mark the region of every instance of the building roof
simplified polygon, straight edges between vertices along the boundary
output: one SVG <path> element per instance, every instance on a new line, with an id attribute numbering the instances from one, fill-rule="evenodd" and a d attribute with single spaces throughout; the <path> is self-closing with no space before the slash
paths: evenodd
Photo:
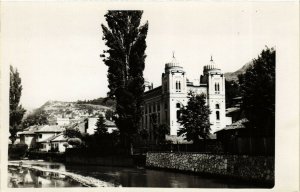
<path id="1" fill-rule="evenodd" d="M 107 127 L 116 127 L 115 123 L 113 121 L 107 120 L 106 119 L 105 124 Z"/>
<path id="2" fill-rule="evenodd" d="M 45 132 L 56 133 L 61 132 L 65 129 L 64 128 L 58 125 L 45 125 L 41 126 L 37 131 L 36 129 L 35 133 L 41 133 Z"/>
<path id="3" fill-rule="evenodd" d="M 54 135 L 50 137 L 42 140 L 36 141 L 39 143 L 45 143 L 49 142 L 57 136 L 58 135 Z"/>
<path id="4" fill-rule="evenodd" d="M 31 125 L 33 126 L 28 126 L 30 127 L 26 128 L 22 131 L 17 133 L 19 135 L 34 135 L 35 134 L 35 130 L 36 132 L 39 128 L 39 125 Z"/>
<path id="5" fill-rule="evenodd" d="M 243 98 L 240 96 L 238 97 L 232 98 L 232 100 L 241 100 Z"/>
<path id="6" fill-rule="evenodd" d="M 227 108 L 226 111 L 226 115 L 231 113 L 234 112 L 240 111 L 240 108 L 238 107 L 230 107 L 232 108 Z"/>
<path id="7" fill-rule="evenodd" d="M 216 132 L 218 132 L 228 130 L 241 129 L 245 128 L 245 127 L 244 123 L 249 122 L 248 119 L 244 118 L 242 119 L 241 119 L 235 122 L 230 125 L 229 125 L 222 129 Z"/>
<path id="8" fill-rule="evenodd" d="M 68 138 L 64 137 L 63 133 L 61 133 L 57 135 L 50 140 L 50 142 L 63 142 L 67 141 Z"/>
<path id="9" fill-rule="evenodd" d="M 162 86 L 158 86 L 160 87 L 157 87 L 144 93 L 144 97 L 145 99 L 154 97 L 155 96 L 161 96 L 162 92 Z"/>

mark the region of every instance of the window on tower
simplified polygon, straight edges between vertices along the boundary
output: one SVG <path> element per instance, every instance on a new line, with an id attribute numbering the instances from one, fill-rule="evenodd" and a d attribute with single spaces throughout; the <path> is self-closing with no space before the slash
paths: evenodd
<path id="1" fill-rule="evenodd" d="M 215 108 L 218 109 L 220 108 L 219 105 L 220 104 L 216 104 Z"/>
<path id="2" fill-rule="evenodd" d="M 176 106 L 176 108 L 180 108 L 180 103 L 177 103 Z"/>
<path id="3" fill-rule="evenodd" d="M 179 119 L 181 115 L 180 110 L 177 110 L 177 119 Z"/>
<path id="4" fill-rule="evenodd" d="M 181 82 L 180 81 L 176 81 L 176 92 L 181 92 Z"/>
<path id="5" fill-rule="evenodd" d="M 216 120 L 220 120 L 220 112 L 218 111 L 216 111 Z"/>
<path id="6" fill-rule="evenodd" d="M 215 94 L 219 94 L 220 93 L 219 84 L 220 83 L 215 83 Z"/>

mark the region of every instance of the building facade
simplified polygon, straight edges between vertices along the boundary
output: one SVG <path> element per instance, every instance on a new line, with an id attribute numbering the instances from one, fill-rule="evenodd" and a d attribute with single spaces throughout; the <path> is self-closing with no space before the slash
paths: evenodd
<path id="1" fill-rule="evenodd" d="M 174 138 L 177 138 L 177 143 L 183 142 L 183 138 L 177 137 L 177 132 L 181 126 L 177 121 L 179 115 L 180 115 L 178 111 L 181 107 L 186 105 L 188 101 L 188 93 L 191 91 L 197 94 L 204 94 L 206 98 L 206 102 L 211 111 L 210 117 L 211 129 L 211 133 L 214 133 L 229 124 L 231 124 L 230 119 L 227 119 L 225 115 L 225 77 L 220 68 L 220 67 L 215 64 L 212 58 L 208 64 L 203 67 L 203 75 L 201 75 L 199 81 L 195 82 L 191 82 L 187 79 L 187 75 L 182 66 L 181 67 L 173 55 L 172 61 L 165 64 L 165 70 L 161 77 L 162 85 L 153 89 L 148 82 L 144 82 L 147 88 L 144 94 L 144 102 L 145 100 L 142 122 L 142 127 L 148 131 L 150 140 L 154 139 L 153 121 L 158 125 L 167 124 L 170 128 L 170 133 L 167 137 L 174 141 Z"/>

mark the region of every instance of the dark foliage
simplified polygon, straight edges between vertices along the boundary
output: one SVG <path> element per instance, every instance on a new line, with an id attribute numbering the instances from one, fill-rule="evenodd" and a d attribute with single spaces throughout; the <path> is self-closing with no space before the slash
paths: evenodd
<path id="1" fill-rule="evenodd" d="M 249 126 L 253 128 L 259 128 L 261 132 L 267 135 L 271 135 L 271 136 L 275 134 L 275 70 L 275 65 L 276 51 L 272 48 L 267 48 L 262 51 L 258 58 L 253 60 L 253 65 L 248 69 L 244 75 L 239 76 L 239 81 L 241 89 L 242 99 L 243 103 L 242 108 L 245 112 L 247 118 L 250 122 Z"/>
<path id="2" fill-rule="evenodd" d="M 105 118 L 108 120 L 112 120 L 113 116 L 114 116 L 114 112 L 111 110 L 107 110 L 105 113 Z"/>
<path id="3" fill-rule="evenodd" d="M 19 75 L 19 72 L 11 66 L 10 67 L 10 80 L 9 99 L 9 107 L 10 111 L 9 118 L 9 127 L 10 137 L 9 137 L 12 142 L 13 145 L 17 137 L 16 136 L 17 132 L 20 131 L 20 126 L 23 116 L 24 115 L 26 111 L 22 106 L 23 105 L 19 105 L 20 100 L 22 91 L 21 79 Z"/>
<path id="4" fill-rule="evenodd" d="M 82 138 L 82 134 L 80 132 L 77 128 L 66 128 L 63 132 L 64 137 L 67 138 Z"/>
<path id="5" fill-rule="evenodd" d="M 119 131 L 115 130 L 111 133 L 106 133 L 104 137 L 104 135 L 95 135 L 97 134 L 91 135 L 87 134 L 82 137 L 82 141 L 84 142 L 84 146 L 89 149 L 97 149 L 98 152 L 101 151 L 104 153 L 113 153 L 113 151 L 118 151 L 118 149 L 122 147 L 120 143 L 120 135 Z"/>
<path id="6" fill-rule="evenodd" d="M 101 98 L 101 97 L 96 99 L 90 100 L 79 100 L 78 99 L 77 104 L 86 104 L 101 105 L 109 107 L 113 107 L 114 108 L 116 104 L 116 103 L 114 99 L 106 98 Z"/>
<path id="7" fill-rule="evenodd" d="M 82 140 L 79 138 L 72 138 L 68 139 L 68 144 L 74 146 L 72 147 L 77 147 L 81 145 L 82 144 Z"/>
<path id="8" fill-rule="evenodd" d="M 142 11 L 109 11 L 105 16 L 108 27 L 102 24 L 103 34 L 103 38 L 108 49 L 100 56 L 104 57 L 104 62 L 108 67 L 108 76 L 109 88 L 110 90 L 108 94 L 109 98 L 116 99 L 116 115 L 114 119 L 116 124 L 120 131 L 121 137 L 125 147 L 129 147 L 131 142 L 132 136 L 137 133 L 137 131 L 140 126 L 140 119 L 142 115 L 142 111 L 141 106 L 143 102 L 144 82 L 143 73 L 145 66 L 145 59 L 146 39 L 148 28 L 148 23 L 140 25 L 141 18 L 143 13 Z"/>
<path id="9" fill-rule="evenodd" d="M 34 113 L 27 116 L 22 122 L 22 127 L 25 128 L 26 128 L 33 125 L 45 125 L 49 123 L 48 120 L 48 114 L 43 110 L 39 110 L 35 112 Z"/>
<path id="10" fill-rule="evenodd" d="M 28 148 L 27 144 L 17 144 L 13 145 L 9 145 L 8 150 L 8 155 L 9 159 L 19 159 L 25 156 L 26 153 Z"/>
<path id="11" fill-rule="evenodd" d="M 103 116 L 104 115 L 99 115 L 99 116 L 96 123 L 95 135 L 99 136 L 103 136 L 107 135 L 108 131 L 107 133 L 108 130 L 105 124 L 105 120 Z"/>
<path id="12" fill-rule="evenodd" d="M 180 128 L 178 132 L 178 136 L 179 136 L 183 135 L 187 141 L 193 141 L 195 144 L 198 143 L 201 138 L 205 139 L 209 138 L 210 131 L 210 127 L 209 114 L 211 113 L 208 106 L 206 105 L 205 96 L 203 95 L 195 95 L 195 94 L 191 92 L 188 94 L 189 98 L 189 102 L 188 100 L 187 106 L 184 106 L 179 110 L 181 115 L 180 116 L 178 120 L 178 121 L 183 127 L 184 128 Z"/>
<path id="13" fill-rule="evenodd" d="M 232 99 L 241 95 L 239 85 L 236 81 L 227 81 L 226 79 L 225 84 L 226 95 L 225 93 L 226 100 L 226 108 L 232 107 L 233 102 Z"/>

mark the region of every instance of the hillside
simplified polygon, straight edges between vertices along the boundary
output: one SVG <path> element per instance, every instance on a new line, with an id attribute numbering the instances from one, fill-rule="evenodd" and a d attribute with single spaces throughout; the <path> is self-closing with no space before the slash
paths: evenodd
<path id="1" fill-rule="evenodd" d="M 108 110 L 114 110 L 113 107 L 103 106 L 105 105 L 84 104 L 78 104 L 77 102 L 73 102 L 53 101 L 47 101 L 45 104 L 38 108 L 34 110 L 32 114 L 37 112 L 40 111 L 44 111 L 46 114 L 49 121 L 56 120 L 57 118 L 61 118 L 78 119 L 86 117 L 94 117 L 100 115 L 98 114 L 103 114 Z"/>
<path id="2" fill-rule="evenodd" d="M 225 79 L 228 81 L 238 81 L 238 77 L 240 74 L 244 74 L 246 71 L 253 63 L 251 60 L 250 62 L 246 63 L 243 67 L 234 72 L 228 72 L 223 75 L 225 75 Z"/>

